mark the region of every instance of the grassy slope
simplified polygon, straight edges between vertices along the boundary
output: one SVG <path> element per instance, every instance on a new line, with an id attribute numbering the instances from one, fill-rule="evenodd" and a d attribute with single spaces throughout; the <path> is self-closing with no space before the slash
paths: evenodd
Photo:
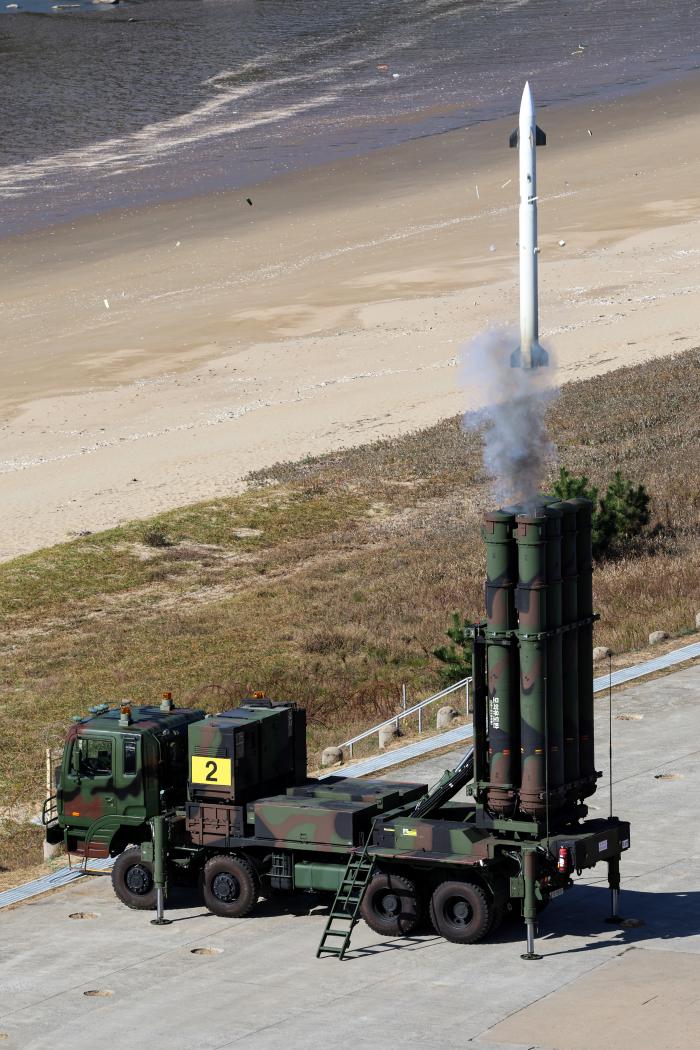
<path id="1" fill-rule="evenodd" d="M 135 523 L 23 557 L 0 567 L 0 606 L 4 622 L 0 695 L 3 729 L 0 798 L 8 805 L 38 798 L 42 791 L 44 746 L 60 743 L 68 717 L 99 701 L 131 697 L 137 702 L 154 701 L 166 687 L 178 700 L 218 711 L 255 687 L 300 701 L 308 707 L 312 750 L 340 739 L 368 721 L 395 710 L 402 682 L 414 695 L 439 684 L 432 649 L 439 643 L 453 608 L 477 619 L 482 613 L 483 550 L 478 535 L 478 516 L 490 502 L 482 473 L 479 437 L 462 433 L 455 418 L 416 434 L 258 473 L 244 495 L 189 506 L 158 518 L 173 545 L 162 549 L 143 546 L 144 523 Z M 603 616 L 596 640 L 618 651 L 639 647 L 654 627 L 678 633 L 692 624 L 700 601 L 700 350 L 569 386 L 550 410 L 550 425 L 562 462 L 604 484 L 616 468 L 649 486 L 658 537 L 623 559 L 596 569 L 596 606 Z M 12 850 L 2 843 L 1 868 Z"/>

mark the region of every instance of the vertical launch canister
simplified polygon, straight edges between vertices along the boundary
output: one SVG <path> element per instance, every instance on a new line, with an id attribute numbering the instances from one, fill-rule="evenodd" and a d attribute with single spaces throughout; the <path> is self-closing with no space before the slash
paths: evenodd
<path id="1" fill-rule="evenodd" d="M 546 640 L 544 636 L 547 618 L 546 562 L 547 558 L 547 520 L 542 507 L 529 514 L 518 514 L 517 519 L 518 583 L 516 593 L 516 604 L 519 616 L 520 697 L 521 775 L 520 806 L 523 812 L 536 817 L 543 813 L 546 775 L 545 766 Z"/>
<path id="2" fill-rule="evenodd" d="M 579 742 L 578 659 L 579 640 L 577 627 L 566 630 L 562 633 L 564 765 L 564 780 L 567 785 L 574 785 L 580 778 Z M 563 501 L 552 505 L 563 512 L 562 525 L 562 623 L 565 629 L 576 622 L 578 617 L 577 509 L 576 505 L 571 501 Z M 575 798 L 577 789 L 572 788 L 570 794 Z"/>
<path id="3" fill-rule="evenodd" d="M 548 755 L 547 782 L 550 793 L 559 790 L 564 782 L 564 722 L 562 636 L 562 526 L 563 512 L 548 499 L 545 509 L 547 521 L 547 598 L 546 621 L 548 634 L 546 663 L 547 673 L 546 682 L 547 724 L 546 728 Z"/>
<path id="4" fill-rule="evenodd" d="M 516 605 L 519 617 L 518 631 L 520 666 L 521 772 L 520 809 L 535 818 L 544 816 L 548 792 L 550 809 L 560 806 L 564 775 L 563 752 L 562 643 L 561 630 L 561 511 L 540 504 L 533 512 L 518 515 L 516 532 L 519 577 L 516 592 Z"/>
<path id="5" fill-rule="evenodd" d="M 486 589 L 486 641 L 489 787 L 487 793 L 487 807 L 492 813 L 500 815 L 513 813 L 516 805 L 520 766 L 520 729 L 517 651 L 514 636 L 517 625 L 515 594 L 518 571 L 514 532 L 516 525 L 515 513 L 504 508 L 485 515 L 482 530 L 487 556 Z"/>
<path id="6" fill-rule="evenodd" d="M 589 619 L 590 623 L 580 625 L 578 629 L 578 666 L 579 744 L 580 778 L 583 782 L 580 797 L 585 798 L 595 792 L 597 777 L 595 768 L 594 747 L 593 647 L 592 640 L 593 625 L 592 568 L 592 505 L 588 499 L 577 498 L 570 501 L 577 508 L 577 596 L 579 621 Z"/>

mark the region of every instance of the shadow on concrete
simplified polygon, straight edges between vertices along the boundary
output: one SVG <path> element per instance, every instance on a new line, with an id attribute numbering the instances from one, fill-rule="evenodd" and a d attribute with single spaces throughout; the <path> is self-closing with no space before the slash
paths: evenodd
<path id="1" fill-rule="evenodd" d="M 552 902 L 540 917 L 538 936 L 540 941 L 550 945 L 558 939 L 568 936 L 590 938 L 607 932 L 605 939 L 593 941 L 589 944 L 564 950 L 561 954 L 570 954 L 602 947 L 631 945 L 649 940 L 665 940 L 695 936 L 700 932 L 700 892 L 643 891 L 624 888 L 620 896 L 619 911 L 621 918 L 641 923 L 637 926 L 627 927 L 620 923 L 609 924 L 606 920 L 610 914 L 610 893 L 607 886 L 579 886 L 575 887 L 562 898 Z M 520 917 L 512 917 L 490 940 L 503 943 L 524 941 L 524 925 Z"/>
<path id="2" fill-rule="evenodd" d="M 607 886 L 577 885 L 563 897 L 550 903 L 538 920 L 538 939 L 547 955 L 571 954 L 614 946 L 629 946 L 648 940 L 666 940 L 698 935 L 700 931 L 700 892 L 643 891 L 625 888 L 619 897 L 621 918 L 638 921 L 641 925 L 632 927 L 605 923 L 610 911 L 610 894 Z M 278 893 L 259 901 L 252 917 L 327 915 L 332 903 L 331 896 L 301 892 L 293 894 Z M 421 949 L 440 940 L 425 919 L 414 936 L 383 941 L 348 951 L 347 960 L 388 951 Z M 212 915 L 202 909 L 202 897 L 197 887 L 175 886 L 168 895 L 167 906 L 168 917 L 175 922 Z M 489 942 L 518 944 L 525 940 L 524 924 L 518 914 L 505 920 L 498 931 L 487 938 Z M 585 938 L 589 943 L 557 951 L 546 950 L 563 937 Z M 197 909 L 196 914 L 177 916 L 176 912 Z M 604 933 L 609 936 L 594 940 Z"/>
<path id="3" fill-rule="evenodd" d="M 351 961 L 360 958 L 396 951 L 416 951 L 436 945 L 443 939 L 437 935 L 433 934 L 419 934 L 409 937 L 381 941 L 371 945 L 367 945 L 360 948 L 351 948 L 343 959 Z"/>
<path id="4" fill-rule="evenodd" d="M 316 911 L 320 914 L 329 912 L 333 898 L 323 897 L 314 893 L 301 892 L 291 894 L 279 893 L 260 900 L 252 914 L 259 917 L 284 915 L 299 916 L 308 916 Z M 213 914 L 206 910 L 195 915 L 188 915 L 175 918 L 172 913 L 185 910 L 198 909 L 203 906 L 202 896 L 198 886 L 175 885 L 169 891 L 165 908 L 174 922 Z"/>

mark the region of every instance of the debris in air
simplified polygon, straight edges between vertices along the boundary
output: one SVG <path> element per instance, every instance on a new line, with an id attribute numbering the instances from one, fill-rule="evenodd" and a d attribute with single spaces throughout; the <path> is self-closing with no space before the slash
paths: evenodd
<path id="1" fill-rule="evenodd" d="M 103 301 L 106 309 L 110 309 L 110 305 L 108 299 L 105 298 Z"/>

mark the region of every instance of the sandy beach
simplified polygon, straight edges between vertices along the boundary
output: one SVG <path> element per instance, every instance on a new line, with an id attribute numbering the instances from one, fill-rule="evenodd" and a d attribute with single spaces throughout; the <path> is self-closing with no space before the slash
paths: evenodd
<path id="1" fill-rule="evenodd" d="M 232 492 L 252 468 L 405 431 L 472 406 L 477 386 L 459 373 L 460 347 L 487 327 L 517 322 L 517 202 L 516 155 L 506 147 L 512 118 L 432 138 L 233 192 L 92 218 L 4 240 L 5 276 L 0 296 L 3 319 L 0 480 L 2 559 L 175 506 Z M 694 77 L 613 101 L 540 110 L 549 143 L 539 156 L 541 333 L 558 362 L 561 383 L 692 346 L 700 316 L 700 147 L 693 133 L 700 101 L 700 78 Z"/>

